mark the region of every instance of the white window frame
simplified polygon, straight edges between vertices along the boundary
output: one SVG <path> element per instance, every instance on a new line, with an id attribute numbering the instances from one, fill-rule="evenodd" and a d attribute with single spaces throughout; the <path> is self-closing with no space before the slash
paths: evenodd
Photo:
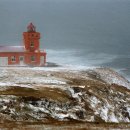
<path id="1" fill-rule="evenodd" d="M 34 47 L 34 43 L 35 42 L 31 41 L 30 46 L 31 47 L 33 48 Z"/>
<path id="2" fill-rule="evenodd" d="M 19 56 L 19 61 L 24 61 L 24 56 Z"/>
<path id="3" fill-rule="evenodd" d="M 11 62 L 16 62 L 16 56 L 11 56 Z"/>
<path id="4" fill-rule="evenodd" d="M 30 57 L 32 62 L 35 62 L 36 60 L 36 56 L 33 55 Z"/>

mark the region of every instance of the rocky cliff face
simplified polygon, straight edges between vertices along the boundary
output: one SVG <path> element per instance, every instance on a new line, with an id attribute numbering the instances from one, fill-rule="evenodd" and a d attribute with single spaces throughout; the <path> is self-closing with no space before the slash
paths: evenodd
<path id="1" fill-rule="evenodd" d="M 64 121 L 71 121 L 75 120 L 85 122 L 130 122 L 130 85 L 128 81 L 117 73 L 110 69 L 103 68 L 99 68 L 82 70 L 56 69 L 53 68 L 49 69 L 45 69 L 31 68 L 33 69 L 25 68 L 1 68 L 0 83 L 0 122 L 4 122 L 6 120 L 11 121 L 34 122 L 41 122 Z"/>

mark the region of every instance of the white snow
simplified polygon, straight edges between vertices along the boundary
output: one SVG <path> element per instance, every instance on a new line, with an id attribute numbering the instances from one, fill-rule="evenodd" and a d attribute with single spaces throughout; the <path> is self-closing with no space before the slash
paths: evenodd
<path id="1" fill-rule="evenodd" d="M 83 94 L 81 92 L 77 93 L 74 92 L 73 88 L 69 87 L 68 89 L 71 93 L 72 97 L 78 99 L 79 101 L 80 102 L 81 102 L 81 98 L 79 97 Z"/>
<path id="2" fill-rule="evenodd" d="M 7 107 L 8 106 L 3 106 L 3 110 L 5 110 Z"/>
<path id="3" fill-rule="evenodd" d="M 129 107 L 128 105 L 127 110 L 129 114 L 130 117 L 130 105 Z"/>
<path id="4" fill-rule="evenodd" d="M 65 66 L 53 67 L 39 67 L 29 68 L 33 70 L 38 70 L 51 71 L 60 71 L 58 70 L 62 71 L 75 70 L 79 70 L 77 71 L 81 70 L 85 70 L 88 69 L 92 68 L 91 69 L 96 67 L 89 67 L 83 66 L 77 65 L 79 66 L 75 65 L 63 65 Z"/>
<path id="5" fill-rule="evenodd" d="M 97 69 L 99 68 L 93 70 L 98 73 L 99 74 L 100 74 L 101 79 L 102 79 L 108 83 L 110 84 L 114 84 L 112 83 L 126 87 L 129 89 L 130 89 L 130 85 L 129 81 L 128 81 L 123 77 L 119 74 L 113 70 L 107 68 L 106 70 L 105 68 L 103 69 L 104 68 L 100 69 L 101 68 Z"/>
<path id="6" fill-rule="evenodd" d="M 108 111 L 109 109 L 105 106 L 103 106 L 103 107 L 100 112 L 102 112 L 100 114 L 103 120 L 105 120 L 107 123 L 108 117 Z"/>
<path id="7" fill-rule="evenodd" d="M 37 77 L 24 77 L 20 78 L 22 77 L 15 78 L 15 81 L 13 82 L 17 83 L 21 83 L 26 84 L 24 83 L 35 84 L 66 84 L 66 82 L 58 80 L 58 79 L 51 78 L 45 77 L 47 78 L 43 77 L 39 77 L 41 76 Z"/>
<path id="8" fill-rule="evenodd" d="M 33 70 L 29 73 L 29 68 L 23 68 L 22 67 L 23 71 L 19 68 L 20 69 L 14 68 L 9 69 L 11 68 L 9 68 L 7 69 L 3 68 L 5 69 L 0 69 L 1 73 L 0 78 L 0 90 L 8 89 L 6 88 L 12 86 L 27 87 L 32 88 L 33 86 L 32 84 L 38 85 L 47 84 L 65 85 L 66 84 L 66 80 L 59 78 L 48 76 L 44 76 L 44 72 L 40 75 L 41 74 L 35 75 L 35 74 Z M 36 72 L 37 74 L 37 71 Z"/>
<path id="9" fill-rule="evenodd" d="M 9 82 L 3 82 L 5 83 L 1 82 L 0 83 L 0 90 L 5 90 L 12 86 L 17 87 L 18 86 L 19 87 L 32 88 L 33 88 L 33 86 L 24 84 L 20 84 Z"/>
<path id="10" fill-rule="evenodd" d="M 57 114 L 55 112 L 55 115 L 53 115 L 60 119 L 65 119 L 63 118 L 69 117 L 69 114 L 65 114 L 61 113 Z"/>
<path id="11" fill-rule="evenodd" d="M 100 115 L 101 118 L 107 122 L 119 122 L 117 118 L 114 113 L 114 107 L 110 105 L 107 101 L 105 101 L 103 106 L 102 107 L 102 103 L 97 97 L 94 96 L 90 97 L 89 101 L 90 99 L 90 104 L 91 106 L 95 112 L 94 111 L 95 115 Z M 109 112 L 111 109 L 111 113 Z"/>
<path id="12" fill-rule="evenodd" d="M 119 122 L 114 113 L 113 112 L 110 116 L 109 114 L 109 120 L 110 122 L 114 122 L 118 123 Z"/>
<path id="13" fill-rule="evenodd" d="M 77 87 L 84 88 L 85 88 L 85 86 L 79 86 Z"/>
<path id="14" fill-rule="evenodd" d="M 95 97 L 93 95 L 90 99 L 91 103 L 91 107 L 96 108 L 97 104 L 101 102 Z"/>
<path id="15" fill-rule="evenodd" d="M 39 107 L 32 106 L 34 105 L 29 104 L 29 106 L 28 107 L 34 111 L 36 112 L 41 111 L 45 113 L 51 114 L 52 118 L 53 117 L 61 120 L 67 117 L 72 117 L 73 119 L 77 119 L 77 117 L 73 114 L 71 113 L 73 112 L 67 113 L 69 114 L 64 113 L 63 114 L 61 109 L 56 107 L 55 111 L 52 111 L 47 109 L 43 107 L 37 106 Z M 61 112 L 58 111 L 61 110 Z M 37 117 L 36 116 L 36 118 L 37 118 Z"/>

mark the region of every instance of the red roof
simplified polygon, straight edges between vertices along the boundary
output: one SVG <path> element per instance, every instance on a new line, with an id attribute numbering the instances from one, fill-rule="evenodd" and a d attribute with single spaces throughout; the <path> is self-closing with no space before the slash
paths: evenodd
<path id="1" fill-rule="evenodd" d="M 36 28 L 32 23 L 30 23 L 27 28 L 28 30 L 28 32 L 35 32 Z"/>
<path id="2" fill-rule="evenodd" d="M 25 50 L 24 46 L 0 46 L 0 52 L 24 52 Z"/>

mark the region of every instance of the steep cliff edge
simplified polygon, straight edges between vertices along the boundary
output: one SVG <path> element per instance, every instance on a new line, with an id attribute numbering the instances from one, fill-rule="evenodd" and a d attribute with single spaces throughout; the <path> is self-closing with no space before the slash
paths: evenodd
<path id="1" fill-rule="evenodd" d="M 42 122 L 65 121 L 69 121 L 94 122 L 130 122 L 130 84 L 125 78 L 121 76 L 116 72 L 110 69 L 106 68 L 100 68 L 81 70 L 59 69 L 55 69 L 53 68 L 49 69 L 27 68 L 1 68 L 0 83 L 0 122 L 9 121 L 32 122 Z"/>

